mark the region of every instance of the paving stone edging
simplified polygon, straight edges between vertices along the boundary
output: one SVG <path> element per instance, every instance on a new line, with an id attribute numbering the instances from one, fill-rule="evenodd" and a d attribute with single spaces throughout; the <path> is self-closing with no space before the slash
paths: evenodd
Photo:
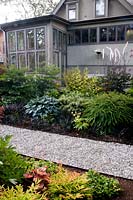
<path id="1" fill-rule="evenodd" d="M 50 133 L 25 129 L 21 129 L 19 128 L 2 125 L 0 125 L 0 136 L 13 135 L 11 143 L 16 148 L 18 152 L 24 155 L 52 161 L 57 162 L 61 162 L 62 164 L 80 168 L 85 169 L 94 169 L 102 173 L 129 179 L 133 179 L 133 146 L 129 145 L 122 144 L 97 141 L 81 138 L 66 136 Z"/>

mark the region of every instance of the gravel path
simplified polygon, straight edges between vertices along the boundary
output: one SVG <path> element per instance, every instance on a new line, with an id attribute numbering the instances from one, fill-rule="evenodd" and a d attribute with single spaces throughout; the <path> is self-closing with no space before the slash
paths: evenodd
<path id="1" fill-rule="evenodd" d="M 92 168 L 100 172 L 107 174 L 125 178 L 129 179 L 133 179 L 133 146 L 123 144 L 103 142 L 80 138 L 65 136 L 56 134 L 30 130 L 11 127 L 10 126 L 0 125 L 0 136 L 13 135 L 11 142 L 12 145 L 15 146 L 18 152 L 24 155 L 52 161 L 56 162 L 60 162 L 63 164 L 80 168 L 86 169 L 90 169 Z"/>

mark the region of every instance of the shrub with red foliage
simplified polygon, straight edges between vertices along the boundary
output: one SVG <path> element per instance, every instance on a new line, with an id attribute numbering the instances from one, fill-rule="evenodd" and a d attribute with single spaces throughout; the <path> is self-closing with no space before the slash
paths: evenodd
<path id="1" fill-rule="evenodd" d="M 48 167 L 39 167 L 41 168 L 37 168 L 28 173 L 24 174 L 24 178 L 30 180 L 31 182 L 35 182 L 36 186 L 37 186 L 36 190 L 38 191 L 36 192 L 41 192 L 46 189 L 50 181 L 50 174 L 46 172 L 47 168 Z"/>
<path id="2" fill-rule="evenodd" d="M 3 117 L 4 119 L 4 114 L 5 108 L 2 106 L 0 106 L 0 122 L 1 124 Z"/>

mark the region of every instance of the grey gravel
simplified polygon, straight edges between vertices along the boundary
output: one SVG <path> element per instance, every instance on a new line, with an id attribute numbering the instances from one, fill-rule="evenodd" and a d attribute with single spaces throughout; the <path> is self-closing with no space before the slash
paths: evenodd
<path id="1" fill-rule="evenodd" d="M 0 125 L 0 136 L 13 135 L 11 140 L 11 144 L 17 149 L 18 153 L 29 156 L 56 162 L 59 163 L 59 162 L 63 164 L 84 169 L 94 169 L 99 172 L 129 179 L 133 179 L 133 146 L 129 145 L 122 144 L 97 141 L 81 138 L 72 137 L 56 134 L 38 131 L 35 131 L 26 129 L 22 129 L 10 126 Z"/>

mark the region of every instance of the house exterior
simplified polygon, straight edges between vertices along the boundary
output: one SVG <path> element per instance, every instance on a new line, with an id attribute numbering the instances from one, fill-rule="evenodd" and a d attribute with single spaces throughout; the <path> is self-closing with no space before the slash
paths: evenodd
<path id="1" fill-rule="evenodd" d="M 3 64 L 4 62 L 4 34 L 2 30 L 0 28 L 0 64 Z"/>
<path id="2" fill-rule="evenodd" d="M 19 68 L 27 67 L 31 71 L 38 67 L 42 67 L 46 64 L 50 65 L 53 64 L 59 66 L 62 72 L 67 68 L 78 66 L 81 68 L 88 67 L 90 74 L 99 74 L 101 75 L 106 74 L 108 68 L 114 66 L 124 67 L 129 72 L 133 74 L 133 0 L 61 0 L 51 15 L 17 21 L 0 25 L 5 34 L 6 51 L 7 59 L 9 64 L 14 64 Z"/>

